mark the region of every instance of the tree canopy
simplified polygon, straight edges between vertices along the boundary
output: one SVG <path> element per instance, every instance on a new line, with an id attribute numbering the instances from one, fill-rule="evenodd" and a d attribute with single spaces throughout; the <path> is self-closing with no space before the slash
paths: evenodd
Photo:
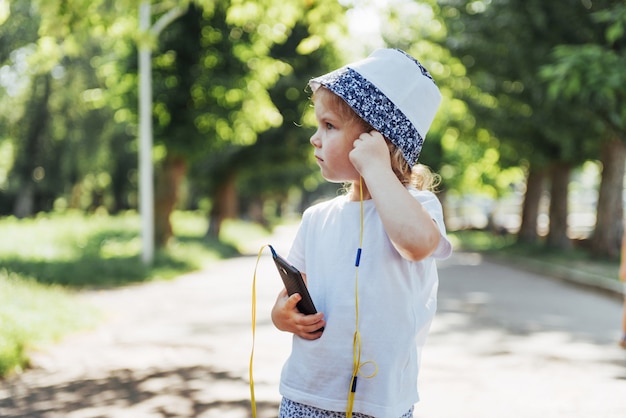
<path id="1" fill-rule="evenodd" d="M 623 185 L 626 66 L 624 49 L 626 6 L 617 0 L 549 2 L 538 0 L 438 0 L 374 2 L 307 0 L 164 1 L 152 3 L 152 22 L 160 30 L 143 32 L 139 28 L 139 0 L 13 0 L 0 11 L 0 214 L 24 217 L 38 212 L 69 209 L 119 211 L 137 208 L 138 100 L 138 48 L 147 45 L 151 48 L 154 143 L 152 154 L 156 169 L 157 240 L 164 246 L 169 236 L 169 214 L 176 206 L 205 210 L 210 220 L 209 234 L 218 236 L 222 219 L 232 216 L 247 216 L 262 222 L 313 200 L 330 187 L 320 177 L 310 151 L 311 118 L 306 81 L 382 46 L 399 47 L 418 57 L 432 73 L 445 98 L 425 143 L 421 160 L 442 175 L 442 196 L 482 193 L 496 198 L 521 188 L 526 196 L 520 239 L 537 240 L 538 204 L 547 182 L 551 198 L 549 245 L 567 245 L 568 184 L 572 170 L 589 160 L 601 161 L 603 167 L 595 241 L 598 251 L 611 254 L 622 215 L 621 192 Z M 354 37 L 348 30 L 348 18 L 365 6 L 373 9 L 381 35 Z M 161 26 L 167 16 L 176 18 Z"/>

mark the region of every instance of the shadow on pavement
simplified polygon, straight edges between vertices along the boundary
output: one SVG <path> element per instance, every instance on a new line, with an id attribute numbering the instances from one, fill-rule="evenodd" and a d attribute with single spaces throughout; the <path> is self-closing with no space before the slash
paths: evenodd
<path id="1" fill-rule="evenodd" d="M 57 383 L 48 383 L 42 382 L 26 384 L 18 379 L 12 381 L 5 394 L 0 391 L 0 416 L 37 418 L 50 417 L 90 417 L 94 418 L 119 417 L 251 417 L 249 397 L 236 398 L 242 394 L 241 387 L 247 387 L 247 381 L 228 372 L 215 370 L 209 367 L 197 366 L 161 371 L 154 370 L 136 371 L 125 369 L 111 371 L 103 378 L 64 380 Z M 268 417 L 276 414 L 278 404 L 271 402 L 257 402 L 259 416 Z M 231 390 L 236 386 L 240 390 Z"/>

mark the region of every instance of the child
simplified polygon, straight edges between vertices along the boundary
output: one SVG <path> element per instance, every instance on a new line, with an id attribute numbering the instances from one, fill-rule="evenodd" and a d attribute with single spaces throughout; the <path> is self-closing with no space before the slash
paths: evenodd
<path id="1" fill-rule="evenodd" d="M 283 398 L 279 417 L 366 417 L 389 418 L 412 417 L 414 403 L 418 402 L 417 381 L 420 353 L 436 309 L 438 278 L 435 260 L 448 257 L 453 249 L 446 236 L 440 202 L 429 189 L 435 178 L 426 167 L 416 164 L 424 137 L 435 115 L 441 99 L 439 91 L 426 69 L 412 57 L 400 50 L 380 49 L 365 59 L 310 81 L 318 128 L 310 140 L 323 177 L 330 182 L 346 182 L 351 184 L 347 194 L 307 209 L 288 257 L 289 261 L 303 273 L 318 313 L 306 316 L 297 311 L 298 293 L 288 297 L 286 291 L 281 292 L 272 311 L 272 320 L 277 328 L 294 334 L 291 354 L 282 371 L 280 389 Z"/>

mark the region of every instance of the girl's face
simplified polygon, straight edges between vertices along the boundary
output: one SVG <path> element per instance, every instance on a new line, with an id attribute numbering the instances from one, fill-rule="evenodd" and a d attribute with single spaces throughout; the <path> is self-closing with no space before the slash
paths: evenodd
<path id="1" fill-rule="evenodd" d="M 351 182 L 358 181 L 359 174 L 350 161 L 349 154 L 352 150 L 354 141 L 359 137 L 363 130 L 355 120 L 347 120 L 334 109 L 328 96 L 334 93 L 323 91 L 319 96 L 316 91 L 315 106 L 315 113 L 318 126 L 317 130 L 310 139 L 311 144 L 315 147 L 314 155 L 320 167 L 322 176 L 329 182 Z M 319 91 L 324 90 L 320 87 Z"/>

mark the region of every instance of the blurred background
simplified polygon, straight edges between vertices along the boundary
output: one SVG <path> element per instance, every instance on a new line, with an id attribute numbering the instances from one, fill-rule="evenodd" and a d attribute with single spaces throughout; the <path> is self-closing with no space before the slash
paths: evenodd
<path id="1" fill-rule="evenodd" d="M 623 228 L 626 143 L 626 2 L 612 0 L 438 0 L 255 0 L 140 1 L 136 0 L 0 0 L 0 376 L 28 366 L 27 348 L 34 342 L 53 340 L 67 332 L 97 320 L 86 307 L 67 302 L 75 289 L 113 286 L 152 279 L 173 277 L 224 257 L 257 251 L 258 239 L 268 235 L 276 225 L 294 222 L 309 204 L 337 193 L 339 186 L 322 180 L 308 139 L 315 129 L 306 81 L 383 47 L 401 48 L 419 59 L 429 70 L 445 96 L 419 159 L 442 177 L 438 195 L 445 209 L 447 227 L 457 242 L 485 249 L 521 248 L 534 254 L 557 254 L 617 266 Z M 150 127 L 148 157 L 154 172 L 142 186 L 140 170 L 142 123 Z M 152 95 L 147 120 L 140 115 L 142 73 Z M 139 207 L 153 207 L 153 230 L 143 231 Z M 153 199 L 141 204 L 141 187 L 153 188 Z M 156 251 L 146 257 L 143 236 L 150 239 Z M 141 52 L 150 54 L 149 69 L 141 59 Z"/>

